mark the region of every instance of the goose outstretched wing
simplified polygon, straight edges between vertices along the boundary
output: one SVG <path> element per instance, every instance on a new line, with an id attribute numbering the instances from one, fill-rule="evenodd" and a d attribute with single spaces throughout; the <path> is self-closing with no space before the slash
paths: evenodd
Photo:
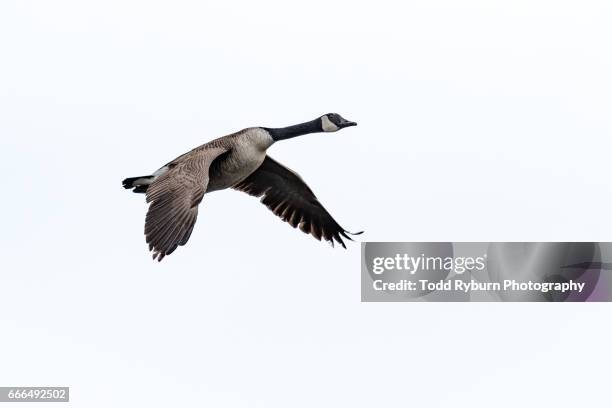
<path id="1" fill-rule="evenodd" d="M 222 148 L 209 148 L 198 152 L 177 162 L 169 163 L 169 170 L 154 180 L 148 188 L 146 194 L 146 200 L 150 205 L 146 216 L 145 227 L 146 242 L 153 253 L 153 259 L 160 261 L 167 255 L 171 254 L 180 245 L 185 245 L 190 237 L 198 215 L 198 205 L 202 200 L 208 184 L 210 163 L 220 154 L 227 150 Z"/>
<path id="2" fill-rule="evenodd" d="M 261 202 L 284 221 L 288 223 L 295 228 L 299 226 L 300 230 L 315 237 L 319 240 L 324 239 L 332 243 L 337 242 L 346 248 L 343 238 L 352 240 L 348 234 L 355 235 L 347 231 L 339 225 L 322 205 L 311 190 L 298 174 L 280 164 L 267 155 L 262 165 L 244 180 L 233 187 L 235 189 L 256 197 L 261 197 Z"/>

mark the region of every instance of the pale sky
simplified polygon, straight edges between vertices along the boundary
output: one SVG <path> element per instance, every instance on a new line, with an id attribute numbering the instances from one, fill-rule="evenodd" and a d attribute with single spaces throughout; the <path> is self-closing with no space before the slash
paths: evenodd
<path id="1" fill-rule="evenodd" d="M 143 235 L 145 197 L 122 190 L 122 178 L 147 174 L 194 146 L 249 126 L 286 126 L 335 111 L 360 125 L 334 134 L 316 134 L 276 144 L 268 153 L 300 174 L 343 227 L 366 231 L 359 239 L 371 241 L 612 241 L 611 131 L 612 127 L 612 4 L 608 1 L 307 1 L 50 1 L 4 0 L 0 5 L 0 168 L 3 194 L 0 295 L 0 386 L 70 385 L 73 407 L 388 407 L 595 406 L 608 395 L 608 367 L 612 364 L 609 304 L 464 304 L 360 303 L 360 244 L 334 249 L 285 225 L 254 198 L 231 190 L 205 196 L 191 241 L 159 264 L 151 261 Z"/>

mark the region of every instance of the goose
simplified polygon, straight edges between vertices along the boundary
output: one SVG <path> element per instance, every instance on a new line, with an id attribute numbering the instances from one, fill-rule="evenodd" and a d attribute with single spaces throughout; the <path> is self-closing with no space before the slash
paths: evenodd
<path id="1" fill-rule="evenodd" d="M 160 261 L 189 240 L 198 215 L 198 207 L 206 193 L 230 188 L 257 197 L 261 197 L 261 202 L 270 210 L 284 221 L 319 240 L 323 239 L 333 246 L 334 241 L 346 248 L 343 238 L 353 240 L 349 235 L 356 235 L 363 232 L 351 233 L 341 227 L 321 204 L 312 191 L 299 175 L 267 155 L 267 149 L 276 142 L 307 134 L 323 132 L 335 132 L 358 124 L 335 113 L 328 113 L 310 121 L 282 128 L 251 127 L 206 143 L 180 156 L 166 164 L 150 175 L 126 178 L 123 182 L 123 187 L 137 193 L 144 193 L 149 206 L 145 221 L 145 236 L 154 260 Z"/>

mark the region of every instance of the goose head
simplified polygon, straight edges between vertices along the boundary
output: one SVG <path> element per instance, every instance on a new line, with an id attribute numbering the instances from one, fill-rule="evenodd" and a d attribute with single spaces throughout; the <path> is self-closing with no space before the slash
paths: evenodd
<path id="1" fill-rule="evenodd" d="M 356 122 L 350 121 L 344 118 L 336 113 L 329 113 L 324 115 L 320 117 L 322 130 L 325 132 L 335 132 L 343 128 L 351 126 L 356 126 L 357 124 Z"/>

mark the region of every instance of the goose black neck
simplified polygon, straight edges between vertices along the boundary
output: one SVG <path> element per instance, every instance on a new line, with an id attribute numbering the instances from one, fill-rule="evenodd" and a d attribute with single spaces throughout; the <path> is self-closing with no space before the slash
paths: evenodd
<path id="1" fill-rule="evenodd" d="M 303 135 L 311 133 L 323 132 L 321 121 L 318 117 L 317 119 L 299 124 L 282 128 L 265 128 L 270 134 L 274 141 L 284 140 Z"/>

